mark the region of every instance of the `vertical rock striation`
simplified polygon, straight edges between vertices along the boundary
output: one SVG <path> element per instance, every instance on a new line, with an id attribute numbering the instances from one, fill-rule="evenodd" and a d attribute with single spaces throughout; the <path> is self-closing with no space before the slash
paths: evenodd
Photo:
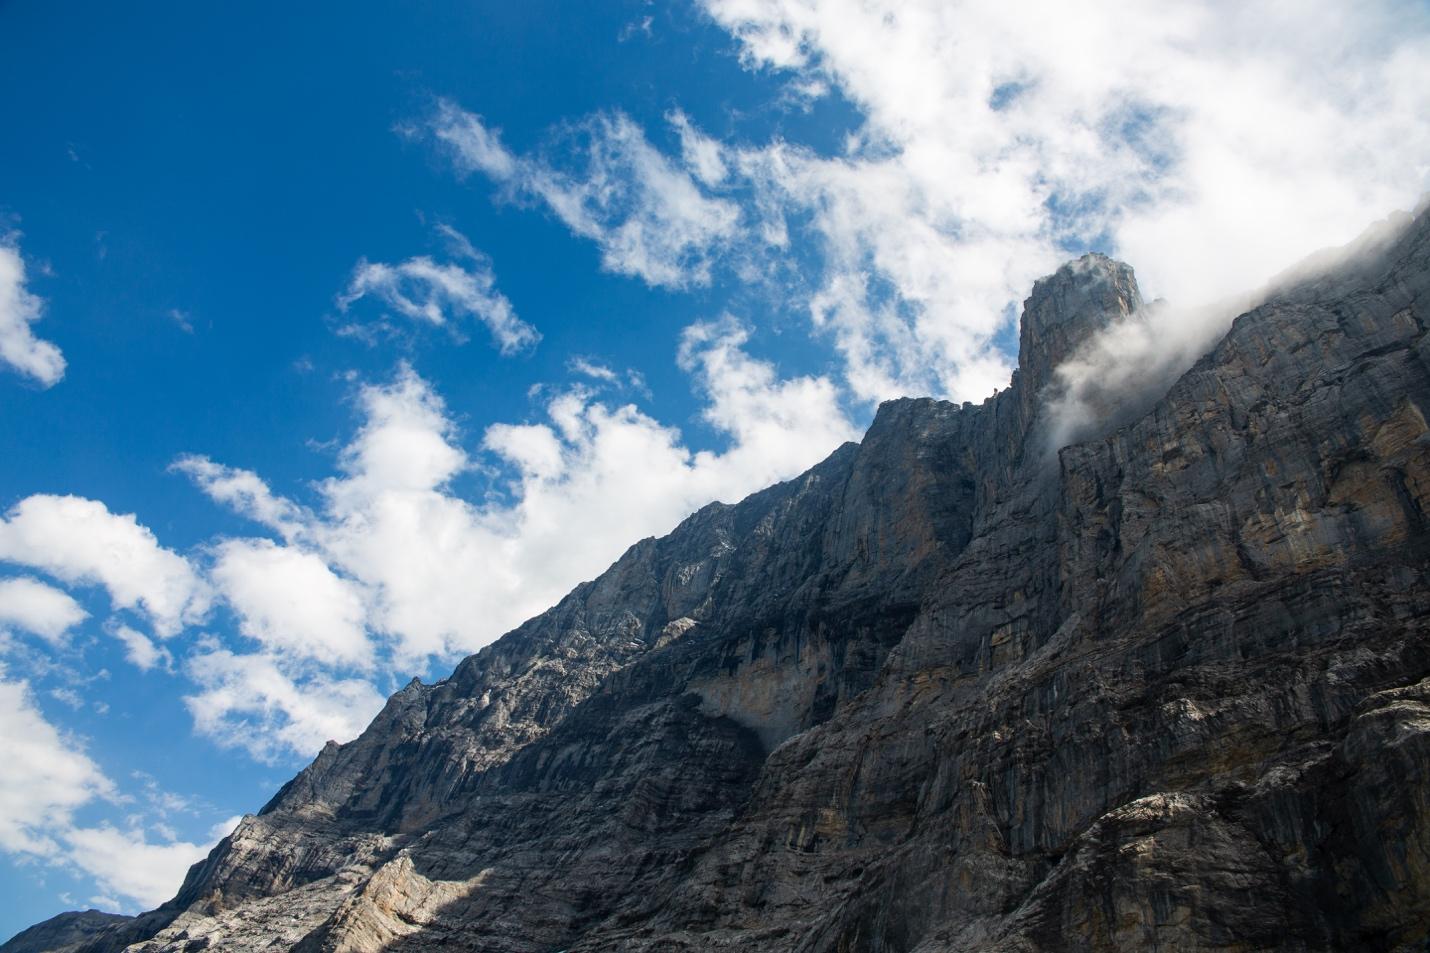
<path id="1" fill-rule="evenodd" d="M 638 542 L 607 573 L 460 665 L 449 680 L 399 691 L 360 739 L 325 751 L 191 872 L 175 901 L 88 942 L 89 951 L 295 950 L 696 951 L 1420 950 L 1430 932 L 1430 499 L 1430 219 L 1423 212 L 1388 243 L 1284 288 L 1244 316 L 1137 421 L 1051 453 L 1043 411 L 1055 368 L 1109 323 L 1142 307 L 1129 267 L 1091 255 L 1038 282 L 1024 308 L 1019 369 L 1010 388 L 979 405 L 905 399 L 883 405 L 862 444 L 843 447 L 805 475 L 733 505 L 711 504 L 662 539 Z"/>

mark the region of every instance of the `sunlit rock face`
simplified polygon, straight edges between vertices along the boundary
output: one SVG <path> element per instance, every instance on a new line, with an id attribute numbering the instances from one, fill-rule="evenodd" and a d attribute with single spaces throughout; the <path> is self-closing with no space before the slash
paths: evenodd
<path id="1" fill-rule="evenodd" d="M 1045 445 L 1043 410 L 1055 367 L 1102 328 L 1142 306 L 1130 268 L 1092 255 L 1039 282 L 1024 308 L 1020 371 L 1009 388 L 979 406 L 906 399 L 883 405 L 862 444 L 843 446 L 809 473 L 732 505 L 709 505 L 662 539 L 640 541 L 601 577 L 467 661 L 439 685 L 409 684 L 354 743 L 330 747 L 194 869 L 171 904 L 79 943 L 89 951 L 301 950 L 702 951 L 1420 950 L 1430 929 L 1430 578 L 1430 222 L 1423 213 L 1390 245 L 1284 288 L 1246 315 L 1137 419 L 1061 449 Z"/>

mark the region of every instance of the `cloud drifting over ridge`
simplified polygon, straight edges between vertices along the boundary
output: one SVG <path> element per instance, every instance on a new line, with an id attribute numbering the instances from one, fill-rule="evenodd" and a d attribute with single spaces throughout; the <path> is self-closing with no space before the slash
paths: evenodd
<path id="1" fill-rule="evenodd" d="M 830 339 L 844 361 L 844 385 L 866 402 L 916 392 L 979 400 L 1006 381 L 1010 367 L 992 342 L 1034 279 L 1085 246 L 1116 253 L 1137 267 L 1147 290 L 1193 308 L 1248 289 L 1312 250 L 1351 239 L 1372 216 L 1412 204 L 1430 179 L 1430 11 L 1418 4 L 1389 0 L 1353 8 L 1323 0 L 1301 5 L 1206 3 L 988 5 L 931 0 L 701 0 L 705 12 L 734 37 L 747 67 L 771 71 L 802 91 L 837 88 L 865 117 L 840 156 L 825 157 L 779 139 L 760 146 L 728 144 L 705 136 L 679 111 L 667 117 L 681 141 L 679 156 L 665 156 L 627 116 L 602 113 L 583 122 L 577 172 L 555 172 L 556 158 L 513 154 L 479 117 L 443 101 L 427 131 L 450 150 L 459 172 L 481 171 L 506 189 L 540 198 L 574 233 L 596 241 L 609 268 L 666 288 L 705 283 L 719 266 L 745 277 L 778 272 L 777 258 L 792 240 L 817 248 L 806 306 L 815 332 Z M 626 202 L 589 202 L 607 194 L 638 197 Z M 674 234 L 659 257 L 642 254 Z"/>

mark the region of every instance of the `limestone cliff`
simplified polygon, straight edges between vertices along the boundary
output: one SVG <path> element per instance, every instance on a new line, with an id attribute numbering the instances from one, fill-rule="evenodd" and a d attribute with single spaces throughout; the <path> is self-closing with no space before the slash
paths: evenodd
<path id="1" fill-rule="evenodd" d="M 688 951 L 1422 950 L 1430 932 L 1430 562 L 1430 217 L 1422 212 L 1391 241 L 1279 288 L 1129 423 L 1061 449 L 1047 445 L 1046 409 L 1058 366 L 1102 327 L 1142 307 L 1129 267 L 1091 255 L 1038 282 L 1024 308 L 1019 371 L 1008 389 L 979 405 L 903 399 L 883 405 L 862 444 L 844 446 L 806 474 L 733 505 L 711 504 L 664 538 L 639 542 L 601 577 L 460 665 L 447 681 L 401 690 L 357 741 L 331 746 L 192 870 L 175 901 L 86 941 L 89 951 L 285 950 Z"/>

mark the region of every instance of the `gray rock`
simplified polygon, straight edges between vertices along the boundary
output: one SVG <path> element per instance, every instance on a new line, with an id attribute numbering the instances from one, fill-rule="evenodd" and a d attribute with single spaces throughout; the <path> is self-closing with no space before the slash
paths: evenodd
<path id="1" fill-rule="evenodd" d="M 1054 369 L 1102 327 L 1142 306 L 1130 268 L 1092 255 L 1039 282 L 1024 307 L 1019 370 L 1010 388 L 977 406 L 904 399 L 883 405 L 862 444 L 845 446 L 805 475 L 732 505 L 706 506 L 665 538 L 637 543 L 604 575 L 460 665 L 449 680 L 399 691 L 359 740 L 330 747 L 192 871 L 173 902 L 107 934 L 87 950 L 278 950 L 692 951 L 1421 950 L 1430 934 L 1430 427 L 1430 216 L 1352 261 L 1288 283 L 1251 312 L 1138 416 L 1048 454 L 1044 414 Z"/>

